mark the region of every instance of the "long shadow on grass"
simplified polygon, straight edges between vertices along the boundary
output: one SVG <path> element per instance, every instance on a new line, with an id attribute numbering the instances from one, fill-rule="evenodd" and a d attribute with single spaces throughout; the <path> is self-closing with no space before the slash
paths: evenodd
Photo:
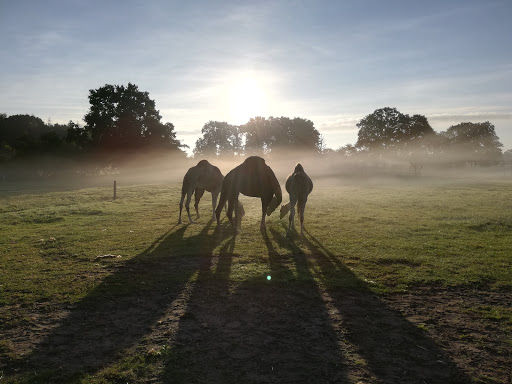
<path id="1" fill-rule="evenodd" d="M 313 236 L 308 232 L 309 239 L 305 237 L 295 240 L 302 242 L 311 252 L 311 260 L 307 260 L 298 246 L 277 231 L 272 231 L 275 241 L 291 250 L 304 269 L 306 264 L 319 280 L 327 302 L 334 308 L 338 315 L 333 321 L 337 322 L 349 349 L 360 357 L 356 363 L 368 371 L 368 375 L 380 383 L 468 383 L 472 381 L 461 371 L 456 366 L 442 349 L 423 331 L 410 322 L 401 314 L 388 306 L 374 293 L 369 289 L 366 283 L 359 278 Z"/>
<path id="2" fill-rule="evenodd" d="M 182 318 L 172 351 L 168 355 L 161 382 L 186 383 L 314 383 L 347 382 L 347 377 L 336 335 L 329 322 L 329 317 L 311 274 L 299 255 L 298 268 L 290 268 L 294 263 L 292 256 L 278 255 L 267 235 L 263 231 L 263 239 L 268 247 L 270 270 L 261 271 L 262 260 L 238 259 L 229 241 L 224 245 L 217 260 L 212 260 L 211 269 L 201 271 L 188 302 L 187 313 Z"/>
<path id="3" fill-rule="evenodd" d="M 121 357 L 126 349 L 138 345 L 144 337 L 151 333 L 155 326 L 171 307 L 175 306 L 177 310 L 184 305 L 182 295 L 187 286 L 198 271 L 207 268 L 213 250 L 231 231 L 220 229 L 209 235 L 210 222 L 198 234 L 190 237 L 185 236 L 188 225 L 173 229 L 159 238 L 146 250 L 123 265 L 102 281 L 97 287 L 72 309 L 67 317 L 33 352 L 24 362 L 23 371 L 37 373 L 37 382 L 69 382 L 80 377 L 84 373 L 94 373 Z"/>

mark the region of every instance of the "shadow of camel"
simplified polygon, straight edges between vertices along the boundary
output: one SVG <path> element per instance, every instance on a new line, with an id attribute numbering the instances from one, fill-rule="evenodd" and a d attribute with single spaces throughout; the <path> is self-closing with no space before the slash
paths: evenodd
<path id="1" fill-rule="evenodd" d="M 361 280 L 317 239 L 306 230 L 308 237 L 295 238 L 305 245 L 311 254 L 308 258 L 292 239 L 286 238 L 278 231 L 271 229 L 272 236 L 281 247 L 289 249 L 295 256 L 299 268 L 309 268 L 318 280 L 327 306 L 331 307 L 332 317 L 338 332 L 342 334 L 349 351 L 360 356 L 365 362 L 360 362 L 367 370 L 368 380 L 383 383 L 455 383 L 459 384 L 472 382 L 468 376 L 460 370 L 444 351 L 436 344 L 428 334 L 407 320 L 402 314 L 386 305 L 379 297 L 368 288 L 367 283 Z"/>
<path id="2" fill-rule="evenodd" d="M 308 268 L 298 268 L 300 277 L 289 267 L 289 256 L 281 256 L 274 250 L 265 230 L 263 236 L 269 250 L 270 269 L 261 273 L 248 272 L 253 275 L 247 279 L 247 271 L 254 266 L 250 260 L 242 259 L 235 263 L 230 242 L 225 244 L 216 263 L 212 263 L 212 269 L 201 271 L 188 302 L 187 313 L 182 319 L 173 348 L 167 359 L 160 382 L 187 383 L 278 383 L 347 382 L 348 378 L 341 350 L 327 312 Z M 237 280 L 238 269 L 244 270 L 242 280 Z"/>
<path id="3" fill-rule="evenodd" d="M 207 267 L 213 250 L 229 232 L 226 228 L 209 234 L 210 222 L 197 235 L 185 238 L 186 225 L 170 231 L 160 237 L 145 251 L 128 261 L 111 275 L 107 277 L 81 301 L 71 309 L 69 315 L 34 350 L 21 364 L 20 370 L 37 372 L 39 382 L 44 382 L 46 376 L 49 382 L 68 382 L 78 378 L 85 373 L 93 374 L 121 357 L 124 351 L 139 344 L 141 340 L 149 334 L 169 308 L 183 306 L 181 296 L 197 272 Z M 179 316 L 174 322 L 178 324 Z"/>

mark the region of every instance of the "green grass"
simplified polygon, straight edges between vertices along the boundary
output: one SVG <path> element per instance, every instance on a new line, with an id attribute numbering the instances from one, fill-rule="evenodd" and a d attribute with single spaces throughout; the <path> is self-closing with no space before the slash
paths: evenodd
<path id="1" fill-rule="evenodd" d="M 113 201 L 110 188 L 96 188 L 44 193 L 0 193 L 0 309 L 16 306 L 20 310 L 14 314 L 7 310 L 0 312 L 0 333 L 28 321 L 24 313 L 35 305 L 76 305 L 96 296 L 124 297 L 135 291 L 167 290 L 171 281 L 182 283 L 197 270 L 197 257 L 231 255 L 231 266 L 224 269 L 220 262 L 201 278 L 227 280 L 232 291 L 244 284 L 265 285 L 269 275 L 273 284 L 306 284 L 314 282 L 336 289 L 372 290 L 378 294 L 410 290 L 419 285 L 483 287 L 494 290 L 512 290 L 512 181 L 472 181 L 446 184 L 431 183 L 420 178 L 394 184 L 340 184 L 333 186 L 317 183 L 306 208 L 305 239 L 294 233 L 291 239 L 285 236 L 287 219 L 279 220 L 277 212 L 267 219 L 267 233 L 263 235 L 259 232 L 260 200 L 243 197 L 246 213 L 240 234 L 233 238 L 224 217 L 221 233 L 216 232 L 216 223 L 206 225 L 211 215 L 210 195 L 206 195 L 201 204 L 201 217 L 196 225 L 177 225 L 180 184 L 118 186 L 117 200 Z M 92 377 L 75 378 L 75 382 L 127 382 L 138 375 L 134 370 L 151 370 L 151 364 L 167 354 L 166 346 L 161 349 L 144 351 L 121 360 Z M 510 314 L 499 308 L 478 308 L 483 317 L 510 322 Z M 182 268 L 155 275 L 154 271 L 171 257 L 179 261 Z M 10 354 L 7 345 L 0 341 L 0 352 L 4 357 Z M 129 269 L 138 268 L 137 278 L 129 279 Z M 97 258 L 109 254 L 122 256 L 118 258 Z"/>
<path id="2" fill-rule="evenodd" d="M 287 270 L 294 270 L 293 253 L 314 254 L 316 250 L 327 251 L 352 271 L 360 281 L 371 282 L 368 286 L 385 291 L 402 290 L 417 284 L 458 285 L 482 285 L 497 289 L 512 288 L 512 272 L 509 251 L 512 247 L 512 182 L 503 182 L 424 186 L 411 184 L 377 186 L 317 186 L 310 197 L 306 212 L 306 240 L 294 235 L 294 242 L 285 238 L 287 219 L 279 220 L 276 213 L 268 219 L 268 239 L 264 241 L 259 230 L 259 200 L 243 197 L 247 213 L 242 225 L 242 230 L 234 242 L 227 239 L 204 248 L 216 255 L 229 251 L 237 256 L 229 279 L 240 282 L 264 274 L 269 270 L 269 252 L 281 256 Z M 98 188 L 54 193 L 4 196 L 0 210 L 1 304 L 27 303 L 43 300 L 54 300 L 73 303 L 79 300 L 116 267 L 142 254 L 158 238 L 178 229 L 184 233 L 169 247 L 174 255 L 187 255 L 201 250 L 201 244 L 196 242 L 192 248 L 184 239 L 202 237 L 208 242 L 217 224 L 204 229 L 210 214 L 209 195 L 202 201 L 199 225 L 176 226 L 179 186 L 145 185 L 119 188 L 117 201 L 111 201 L 111 190 Z M 120 259 L 97 261 L 97 256 L 107 254 L 121 255 Z M 332 283 L 344 285 L 347 281 L 336 281 L 338 275 L 326 276 Z M 274 279 L 298 278 L 300 274 L 280 277 L 278 270 Z"/>

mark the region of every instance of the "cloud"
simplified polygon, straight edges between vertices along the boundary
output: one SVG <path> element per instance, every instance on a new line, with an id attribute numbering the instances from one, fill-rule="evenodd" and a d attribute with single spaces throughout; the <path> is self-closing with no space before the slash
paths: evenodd
<path id="1" fill-rule="evenodd" d="M 497 112 L 489 112 L 485 113 L 479 112 L 470 112 L 465 114 L 451 114 L 445 113 L 429 115 L 428 118 L 429 120 L 440 121 L 452 121 L 456 120 L 461 121 L 473 121 L 471 122 L 479 121 L 483 121 L 502 120 L 512 120 L 512 112 L 505 112 L 501 113 Z"/>

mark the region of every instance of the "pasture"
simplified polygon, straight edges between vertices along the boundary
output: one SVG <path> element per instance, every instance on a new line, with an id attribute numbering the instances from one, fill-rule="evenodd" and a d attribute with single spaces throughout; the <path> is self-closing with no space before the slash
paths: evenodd
<path id="1" fill-rule="evenodd" d="M 259 232 L 260 200 L 242 197 L 246 212 L 240 233 L 234 235 L 223 212 L 221 226 L 211 222 L 210 193 L 206 193 L 200 205 L 201 217 L 196 224 L 177 225 L 181 183 L 133 185 L 118 183 L 117 199 L 113 201 L 111 179 L 93 188 L 38 192 L 30 187 L 20 192 L 13 186 L 2 186 L 0 212 L 0 383 L 444 383 L 501 383 L 512 382 L 512 180 L 408 178 L 368 182 L 341 179 L 333 182 L 312 179 L 316 182 L 305 212 L 305 236 L 286 237 L 287 218 L 279 220 L 279 209 L 267 218 L 267 231 Z M 289 200 L 281 180 L 285 203 Z"/>

